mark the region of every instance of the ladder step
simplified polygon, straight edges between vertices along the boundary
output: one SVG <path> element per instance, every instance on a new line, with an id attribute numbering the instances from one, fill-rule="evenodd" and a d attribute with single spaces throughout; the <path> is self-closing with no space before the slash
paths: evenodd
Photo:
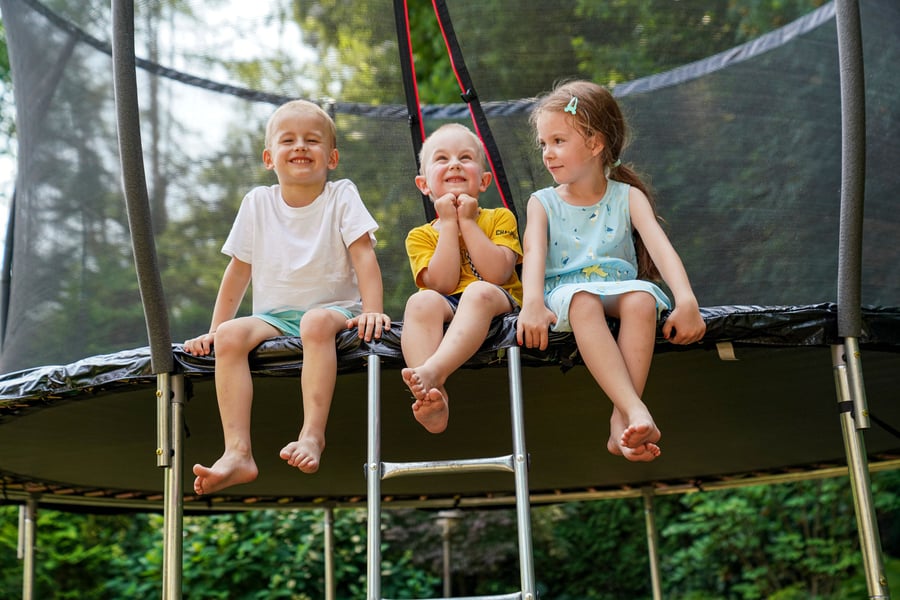
<path id="1" fill-rule="evenodd" d="M 387 479 L 393 477 L 411 475 L 461 473 L 492 471 L 514 472 L 514 455 L 496 457 L 473 459 L 467 459 L 435 461 L 401 462 L 382 462 L 382 479 Z M 507 596 L 497 596 L 496 598 L 507 598 Z"/>
<path id="2" fill-rule="evenodd" d="M 523 597 L 521 592 L 514 592 L 514 593 L 499 595 L 474 596 L 462 597 L 455 597 L 431 599 L 417 599 L 420 600 L 522 600 Z"/>

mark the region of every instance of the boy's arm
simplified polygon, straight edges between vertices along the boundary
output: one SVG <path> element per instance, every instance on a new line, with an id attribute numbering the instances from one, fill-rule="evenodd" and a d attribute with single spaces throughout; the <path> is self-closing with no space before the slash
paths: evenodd
<path id="1" fill-rule="evenodd" d="M 459 227 L 470 258 L 474 267 L 484 280 L 499 285 L 508 282 L 513 272 L 518 258 L 515 252 L 508 247 L 496 244 L 478 225 L 477 220 L 479 214 L 477 200 L 469 196 L 461 195 L 459 200 L 460 204 L 459 215 Z"/>
<path id="2" fill-rule="evenodd" d="M 686 344 L 699 341 L 706 332 L 706 325 L 699 311 L 699 305 L 689 281 L 687 273 L 679 256 L 657 220 L 645 195 L 636 188 L 631 188 L 629 205 L 633 227 L 637 230 L 653 261 L 674 296 L 675 307 L 663 326 L 663 335 L 672 342 L 679 344 Z"/>
<path id="3" fill-rule="evenodd" d="M 443 294 L 450 294 L 458 287 L 460 276 L 460 269 L 459 222 L 456 216 L 455 199 L 451 193 L 435 200 L 435 208 L 439 217 L 438 224 L 438 239 L 431 256 L 426 267 L 420 271 L 416 282 L 417 286 L 433 290 Z"/>
<path id="4" fill-rule="evenodd" d="M 208 355 L 214 343 L 215 333 L 220 324 L 234 318 L 250 282 L 252 270 L 252 265 L 233 257 L 225 269 L 216 300 L 209 331 L 184 343 L 185 350 L 194 355 Z"/>
<path id="5" fill-rule="evenodd" d="M 380 338 L 383 330 L 390 330 L 390 317 L 383 313 L 383 285 L 381 272 L 369 233 L 365 233 L 350 245 L 348 249 L 353 267 L 356 273 L 362 302 L 362 313 L 356 317 L 347 321 L 347 329 L 358 327 L 359 337 L 369 341 L 373 338 Z"/>

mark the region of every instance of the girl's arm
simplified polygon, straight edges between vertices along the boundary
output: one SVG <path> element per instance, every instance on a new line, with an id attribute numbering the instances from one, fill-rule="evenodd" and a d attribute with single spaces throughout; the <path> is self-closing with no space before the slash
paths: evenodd
<path id="1" fill-rule="evenodd" d="M 517 342 L 531 348 L 546 349 L 549 341 L 549 327 L 556 322 L 556 316 L 544 303 L 544 281 L 546 264 L 548 220 L 546 213 L 539 200 L 532 196 L 527 204 L 527 223 L 523 238 L 524 254 L 522 279 L 523 287 L 523 304 L 517 320 Z"/>
<path id="2" fill-rule="evenodd" d="M 220 324 L 234 318 L 250 282 L 252 270 L 251 265 L 236 258 L 232 257 L 224 272 L 215 303 L 212 317 L 209 332 L 188 340 L 184 344 L 185 350 L 194 355 L 208 355 L 214 345 L 215 333 Z"/>
<path id="3" fill-rule="evenodd" d="M 687 344 L 699 341 L 706 332 L 706 326 L 699 311 L 699 305 L 691 286 L 686 271 L 680 258 L 659 223 L 645 195 L 633 186 L 630 192 L 629 203 L 632 225 L 639 233 L 651 257 L 674 296 L 675 306 L 663 327 L 663 335 L 675 344 Z"/>
<path id="4" fill-rule="evenodd" d="M 347 329 L 358 328 L 360 338 L 370 341 L 373 337 L 377 339 L 381 337 L 382 330 L 390 330 L 390 317 L 383 313 L 383 285 L 380 267 L 369 234 L 365 233 L 350 245 L 348 249 L 353 267 L 356 273 L 362 302 L 362 314 L 347 321 Z"/>

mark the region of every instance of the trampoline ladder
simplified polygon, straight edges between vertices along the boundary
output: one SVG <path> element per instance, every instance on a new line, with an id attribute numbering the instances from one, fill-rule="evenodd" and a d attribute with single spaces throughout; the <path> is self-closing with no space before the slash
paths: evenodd
<path id="1" fill-rule="evenodd" d="M 473 459 L 412 462 L 382 462 L 380 452 L 381 431 L 380 412 L 380 358 L 373 354 L 368 357 L 368 459 L 366 464 L 368 517 L 367 524 L 367 600 L 386 600 L 381 595 L 381 481 L 393 477 L 495 471 L 508 472 L 514 474 L 521 590 L 510 594 L 470 597 L 465 600 L 536 600 L 532 546 L 528 476 L 528 457 L 525 446 L 520 347 L 514 346 L 507 349 L 510 392 L 513 450 L 511 455 Z"/>

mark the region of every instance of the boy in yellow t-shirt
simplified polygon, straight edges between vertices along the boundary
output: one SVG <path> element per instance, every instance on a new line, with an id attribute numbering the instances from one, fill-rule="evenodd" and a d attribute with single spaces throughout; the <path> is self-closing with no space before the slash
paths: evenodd
<path id="1" fill-rule="evenodd" d="M 478 207 L 478 195 L 490 186 L 492 176 L 486 169 L 486 159 L 480 140 L 467 127 L 450 123 L 439 128 L 426 139 L 420 153 L 420 173 L 415 180 L 417 187 L 434 202 L 437 219 L 410 231 L 406 240 L 406 247 L 418 291 L 408 299 L 404 313 L 401 346 L 407 368 L 402 369 L 402 377 L 415 398 L 412 408 L 415 417 L 429 432 L 440 433 L 446 429 L 449 417 L 449 399 L 445 386 L 446 379 L 477 351 L 484 341 L 493 317 L 519 310 L 523 288 L 514 267 L 523 259 L 515 216 L 506 208 L 490 209 Z"/>

